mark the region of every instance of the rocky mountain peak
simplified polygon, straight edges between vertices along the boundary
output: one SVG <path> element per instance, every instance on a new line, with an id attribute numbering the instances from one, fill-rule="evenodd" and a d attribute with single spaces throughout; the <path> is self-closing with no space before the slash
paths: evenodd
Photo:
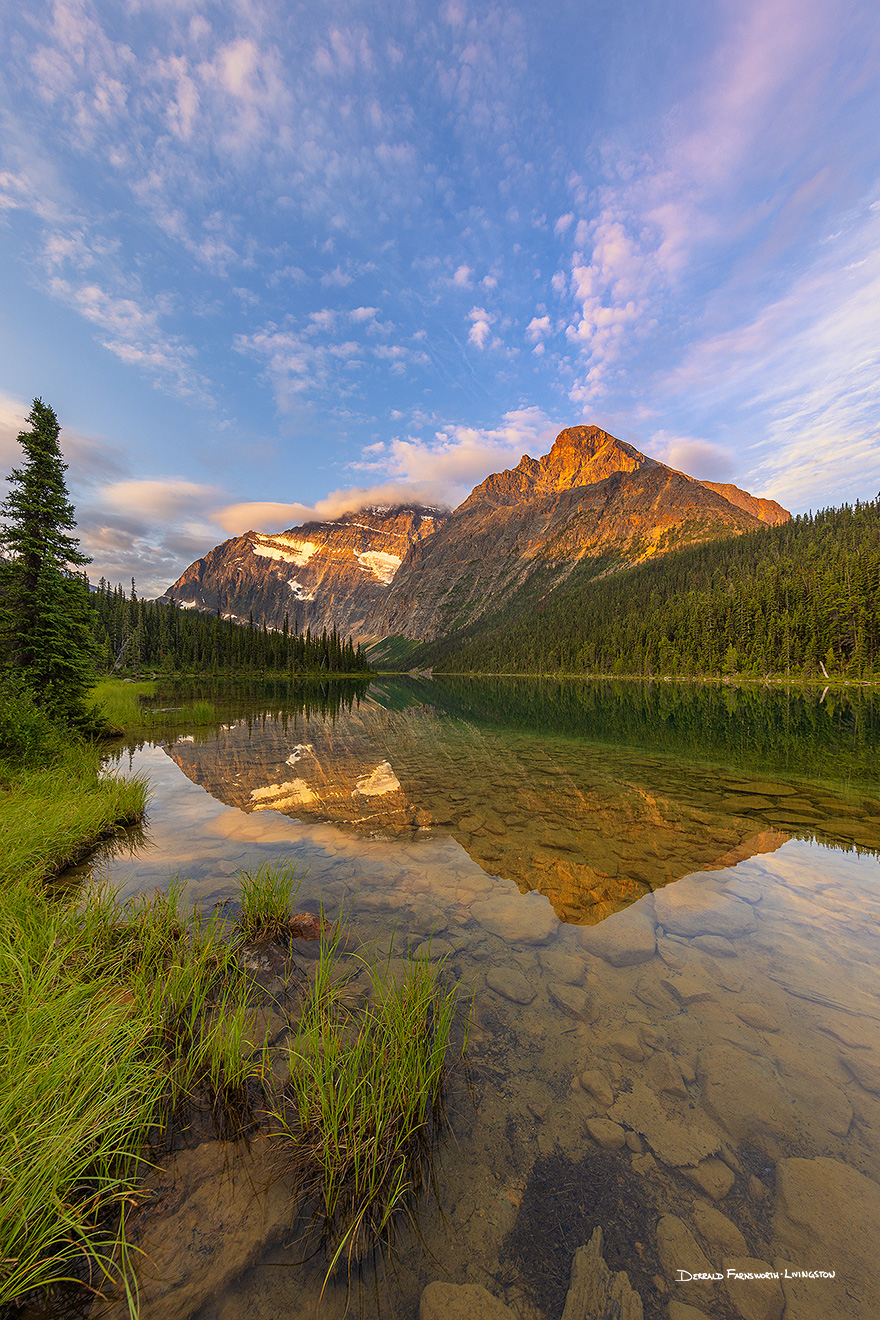
<path id="1" fill-rule="evenodd" d="M 444 510 L 414 504 L 365 507 L 348 512 L 328 521 L 313 521 L 279 532 L 250 532 L 221 544 L 190 566 L 167 592 L 182 606 L 222 612 L 224 616 L 246 622 L 250 616 L 272 628 L 281 628 L 286 620 L 296 630 L 334 628 L 358 641 L 365 635 L 365 621 L 377 610 L 412 545 L 432 535 L 448 515 Z"/>
<path id="2" fill-rule="evenodd" d="M 463 509 L 487 504 L 497 508 L 513 505 L 526 500 L 595 484 L 618 472 L 632 472 L 646 466 L 656 466 L 656 461 L 596 426 L 573 426 L 560 431 L 549 453 L 538 460 L 524 455 L 517 467 L 491 476 L 477 486 L 461 507 Z"/>

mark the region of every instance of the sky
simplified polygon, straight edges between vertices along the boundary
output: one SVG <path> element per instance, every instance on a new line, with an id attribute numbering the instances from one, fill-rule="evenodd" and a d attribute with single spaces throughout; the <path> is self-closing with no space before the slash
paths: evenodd
<path id="1" fill-rule="evenodd" d="M 35 396 L 55 408 L 89 571 L 157 595 L 215 543 L 251 528 L 268 532 L 375 503 L 417 500 L 454 507 L 488 474 L 547 452 L 562 426 L 593 423 L 697 478 L 730 481 L 797 511 L 877 496 L 880 477 L 880 12 L 874 0 L 470 0 L 302 3 L 298 0 L 2 0 L 0 21 L 0 474 L 18 462 L 17 434 Z"/>

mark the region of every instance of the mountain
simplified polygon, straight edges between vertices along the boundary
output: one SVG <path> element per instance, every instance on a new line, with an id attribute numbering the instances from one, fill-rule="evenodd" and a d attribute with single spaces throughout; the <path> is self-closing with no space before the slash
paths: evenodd
<path id="1" fill-rule="evenodd" d="M 731 503 L 756 517 L 761 521 L 769 525 L 778 525 L 791 520 L 791 514 L 775 501 L 753 496 L 730 483 L 702 482 L 703 485 L 721 495 Z"/>
<path id="2" fill-rule="evenodd" d="M 829 681 L 872 679 L 880 670 L 880 499 L 806 515 L 775 525 L 762 524 L 742 535 L 691 544 L 672 554 L 655 556 L 617 572 L 596 576 L 589 561 L 577 566 L 559 588 L 524 604 L 521 593 L 475 622 L 422 643 L 391 636 L 370 651 L 373 663 L 381 657 L 385 665 L 453 673 L 515 674 L 772 675 Z M 752 738 L 748 719 L 741 726 L 746 744 Z"/>
<path id="3" fill-rule="evenodd" d="M 258 624 L 281 629 L 287 616 L 291 628 L 300 631 L 334 629 L 358 642 L 365 636 L 376 636 L 367 624 L 381 609 L 396 572 L 413 544 L 432 534 L 448 515 L 438 509 L 414 506 L 372 507 L 325 522 L 311 522 L 274 535 L 251 531 L 222 543 L 188 568 L 161 599 L 174 599 L 180 607 L 214 611 L 246 623 L 251 615 Z"/>
<path id="4" fill-rule="evenodd" d="M 762 501 L 735 488 L 702 483 L 647 456 L 595 426 L 563 429 L 548 454 L 537 461 L 525 455 L 517 467 L 486 478 L 429 539 L 421 540 L 410 549 L 373 624 L 374 634 L 428 641 L 474 623 L 516 597 L 522 609 L 563 585 L 577 567 L 579 578 L 596 577 L 686 545 L 736 535 L 791 516 L 771 501 Z"/>
<path id="5" fill-rule="evenodd" d="M 452 514 L 418 506 L 369 509 L 272 535 L 252 532 L 226 542 L 189 567 L 168 592 L 180 605 L 197 607 L 279 628 L 287 615 L 297 630 L 335 628 L 359 642 L 399 636 L 415 641 L 430 641 L 469 626 L 510 605 L 526 613 L 576 575 L 581 580 L 596 578 L 685 546 L 732 536 L 790 518 L 780 506 L 728 485 L 700 482 L 649 457 L 594 425 L 563 429 L 548 454 L 537 460 L 525 455 L 516 467 L 487 477 Z"/>

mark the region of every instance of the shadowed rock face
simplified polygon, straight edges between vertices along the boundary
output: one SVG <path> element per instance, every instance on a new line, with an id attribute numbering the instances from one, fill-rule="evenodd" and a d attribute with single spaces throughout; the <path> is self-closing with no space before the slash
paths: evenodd
<path id="1" fill-rule="evenodd" d="M 443 511 L 416 506 L 365 509 L 328 522 L 314 522 L 273 535 L 251 531 L 223 543 L 191 565 L 162 598 L 174 597 L 179 605 L 214 611 L 247 623 L 251 612 L 257 624 L 281 629 L 285 616 L 296 631 L 334 629 L 359 641 L 370 635 L 369 619 L 381 608 L 398 567 L 413 543 L 432 534 L 447 516 Z"/>
<path id="2" fill-rule="evenodd" d="M 563 429 L 549 453 L 537 461 L 525 455 L 516 468 L 487 477 L 452 515 L 419 506 L 368 509 L 325 523 L 312 523 L 274 535 L 249 532 L 220 545 L 189 567 L 168 592 L 181 605 L 212 610 L 280 629 L 286 616 L 298 630 L 335 628 L 361 642 L 396 634 L 427 641 L 495 610 L 525 587 L 539 598 L 565 581 L 578 566 L 591 577 L 685 545 L 740 533 L 790 518 L 774 501 L 759 499 L 730 485 L 701 483 L 647 456 L 595 426 L 580 426 Z"/>

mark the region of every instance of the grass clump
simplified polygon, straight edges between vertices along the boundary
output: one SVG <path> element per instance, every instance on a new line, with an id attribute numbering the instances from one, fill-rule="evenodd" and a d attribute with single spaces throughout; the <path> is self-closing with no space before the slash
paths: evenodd
<path id="1" fill-rule="evenodd" d="M 0 761 L 0 885 L 19 880 L 48 878 L 81 859 L 103 838 L 111 837 L 118 827 L 135 824 L 144 814 L 148 791 L 145 778 L 137 775 L 128 778 L 101 774 L 101 752 L 92 745 L 62 742 L 46 765 L 31 769 Z"/>
<path id="2" fill-rule="evenodd" d="M 113 834 L 117 827 L 136 823 L 144 814 L 147 796 L 146 781 L 137 775 L 126 779 L 101 773 L 101 751 L 75 733 L 50 720 L 35 704 L 20 676 L 6 673 L 0 681 L 0 885 L 48 878 L 80 859 L 100 840 Z"/>
<path id="3" fill-rule="evenodd" d="M 267 863 L 260 864 L 255 870 L 240 872 L 240 911 L 236 927 L 246 939 L 256 942 L 268 941 L 283 942 L 290 936 L 290 920 L 293 902 L 302 884 L 303 876 L 297 877 L 296 863 Z"/>
<path id="4" fill-rule="evenodd" d="M 149 1044 L 153 1027 L 148 1007 L 131 996 L 88 946 L 69 908 L 48 903 L 39 887 L 22 885 L 2 891 L 0 932 L 0 1307 L 28 1292 L 83 1275 L 84 1261 L 96 1282 L 119 1275 L 114 1262 L 120 1240 L 122 1209 L 143 1175 L 143 1137 L 164 1083 Z"/>
<path id="5" fill-rule="evenodd" d="M 251 1088 L 261 1080 L 263 1064 L 246 977 L 221 918 L 182 911 L 179 888 L 122 903 L 114 893 L 91 891 L 78 903 L 52 901 L 40 884 L 8 885 L 0 891 L 0 1308 L 32 1291 L 75 1280 L 100 1289 L 106 1282 L 122 1283 L 132 1299 L 137 1291 L 125 1249 L 124 1216 L 172 1120 L 180 1124 L 189 1106 L 199 1103 L 213 1115 L 218 1135 L 237 1135 L 255 1116 Z"/>
<path id="6" fill-rule="evenodd" d="M 366 967 L 372 991 L 365 1005 L 355 1011 L 346 1004 L 346 979 L 339 968 L 339 929 L 322 941 L 311 993 L 303 1011 L 298 1033 L 290 1047 L 290 1079 L 283 1096 L 285 1104 L 274 1114 L 302 1204 L 309 1207 L 332 1253 L 327 1278 L 341 1258 L 352 1264 L 392 1236 L 395 1217 L 410 1210 L 424 1186 L 441 1107 L 442 1088 L 455 1010 L 455 990 L 441 989 L 437 967 L 421 956 L 408 958 L 399 981 L 385 968 Z"/>

